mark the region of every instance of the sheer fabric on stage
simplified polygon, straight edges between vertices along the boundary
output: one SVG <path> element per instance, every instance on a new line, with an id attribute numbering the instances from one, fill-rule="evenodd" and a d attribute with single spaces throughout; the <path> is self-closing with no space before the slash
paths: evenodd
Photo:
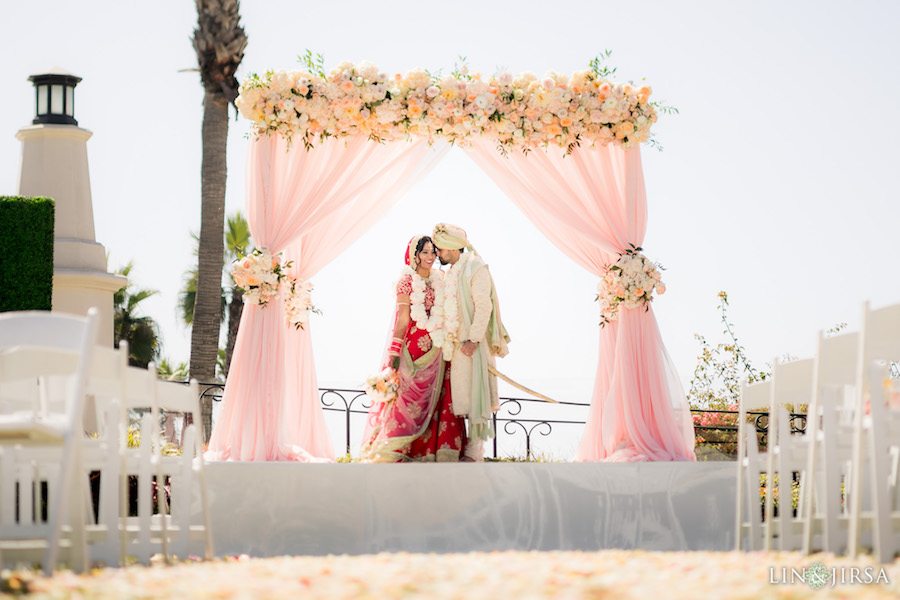
<path id="1" fill-rule="evenodd" d="M 612 144 L 604 148 L 577 148 L 566 157 L 565 150 L 554 147 L 525 153 L 511 151 L 503 157 L 490 140 L 475 139 L 467 150 L 476 163 L 504 191 L 542 233 L 564 253 L 599 278 L 629 245 L 641 246 L 646 231 L 647 205 L 639 148 L 624 150 Z M 695 460 L 693 427 L 689 409 L 677 373 L 664 347 L 652 309 L 620 310 L 619 320 L 599 329 L 599 361 L 589 416 L 575 461 L 652 461 Z"/>
<path id="2" fill-rule="evenodd" d="M 247 166 L 247 219 L 255 244 L 274 253 L 284 252 L 284 260 L 294 262 L 288 274 L 306 281 L 353 243 L 412 186 L 437 163 L 450 146 L 442 145 L 431 148 L 423 141 L 377 144 L 363 136 L 319 141 L 311 151 L 298 141 L 291 148 L 281 136 L 262 136 L 250 142 Z M 208 457 L 214 460 L 264 461 L 288 460 L 303 461 L 333 460 L 334 452 L 318 396 L 309 324 L 299 331 L 287 324 L 278 297 L 265 307 L 245 304 L 221 411 L 210 439 Z"/>

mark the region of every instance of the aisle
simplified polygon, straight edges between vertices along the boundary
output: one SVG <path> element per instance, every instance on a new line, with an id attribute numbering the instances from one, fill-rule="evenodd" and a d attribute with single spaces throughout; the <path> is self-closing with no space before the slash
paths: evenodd
<path id="1" fill-rule="evenodd" d="M 900 597 L 900 560 L 883 568 L 863 558 L 853 562 L 828 555 L 802 556 L 796 553 L 660 553 L 637 551 L 602 551 L 598 552 L 518 552 L 454 554 L 385 554 L 358 556 L 294 557 L 260 559 L 234 558 L 205 563 L 103 570 L 82 577 L 63 572 L 53 578 L 24 581 L 29 590 L 55 598 L 77 597 L 98 600 L 124 598 L 160 599 L 181 598 L 351 599 L 372 598 L 474 599 L 478 598 L 629 599 L 640 600 L 714 598 L 836 598 L 852 596 L 856 600 Z M 873 582 L 815 589 L 795 578 L 794 583 L 770 583 L 794 569 L 798 574 L 816 560 L 848 578 L 855 567 L 863 581 L 868 576 Z"/>

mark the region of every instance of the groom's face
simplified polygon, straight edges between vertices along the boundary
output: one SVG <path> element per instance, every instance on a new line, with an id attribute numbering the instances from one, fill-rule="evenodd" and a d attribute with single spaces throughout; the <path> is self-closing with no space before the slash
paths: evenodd
<path id="1" fill-rule="evenodd" d="M 437 254 L 438 258 L 442 265 L 453 264 L 458 261 L 459 255 L 459 250 L 437 249 Z"/>

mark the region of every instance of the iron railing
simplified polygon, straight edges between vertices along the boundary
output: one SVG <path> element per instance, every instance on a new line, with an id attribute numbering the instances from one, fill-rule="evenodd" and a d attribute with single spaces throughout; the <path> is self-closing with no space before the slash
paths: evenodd
<path id="1" fill-rule="evenodd" d="M 590 403 L 564 402 L 552 404 L 536 399 L 509 397 L 500 397 L 500 408 L 493 416 L 495 435 L 490 450 L 494 459 L 500 458 L 499 446 L 517 438 L 524 443 L 526 459 L 531 460 L 536 456 L 533 445 L 534 440 L 548 437 L 554 432 L 554 426 L 573 427 L 583 427 L 586 422 L 586 413 Z M 324 411 L 344 414 L 345 447 L 348 455 L 353 455 L 351 441 L 354 431 L 354 420 L 361 429 L 371 404 L 363 390 L 340 388 L 320 388 L 320 401 Z M 694 426 L 695 432 L 719 431 L 734 438 L 729 440 L 707 441 L 708 444 L 723 446 L 736 443 L 737 426 L 732 425 Z M 751 416 L 761 444 L 765 444 L 768 431 L 768 413 L 764 411 L 747 411 Z M 523 414 L 523 410 L 529 413 L 552 411 L 558 414 L 563 407 L 571 407 L 563 410 L 583 410 L 581 418 L 566 419 L 558 418 L 544 418 L 536 414 Z M 201 398 L 208 397 L 221 402 L 224 389 L 224 383 L 201 384 L 202 391 Z M 791 433 L 803 433 L 806 427 L 806 415 L 801 413 L 790 413 Z M 691 409 L 692 414 L 713 413 L 737 415 L 737 411 L 703 409 Z"/>

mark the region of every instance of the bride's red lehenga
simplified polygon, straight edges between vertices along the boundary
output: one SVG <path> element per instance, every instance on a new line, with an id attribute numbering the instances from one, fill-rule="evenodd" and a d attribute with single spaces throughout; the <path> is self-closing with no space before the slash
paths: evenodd
<path id="1" fill-rule="evenodd" d="M 453 414 L 451 396 L 449 363 L 444 362 L 441 348 L 434 346 L 430 334 L 411 319 L 403 338 L 398 372 L 399 390 L 397 398 L 390 402 L 373 404 L 369 411 L 360 455 L 362 460 L 368 462 L 395 462 L 418 461 L 429 462 L 458 461 L 466 442 L 464 419 Z M 443 275 L 440 271 L 432 270 L 432 277 L 426 280 L 424 307 L 429 317 L 435 301 L 435 293 L 430 280 Z M 412 275 L 404 275 L 397 285 L 396 294 L 412 294 Z"/>

